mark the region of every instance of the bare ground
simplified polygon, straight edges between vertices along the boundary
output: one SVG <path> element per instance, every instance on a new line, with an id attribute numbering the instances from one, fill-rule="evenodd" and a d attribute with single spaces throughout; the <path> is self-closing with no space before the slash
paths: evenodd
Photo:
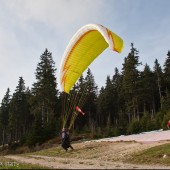
<path id="1" fill-rule="evenodd" d="M 151 147 L 165 143 L 169 142 L 167 141 L 145 142 L 146 143 L 132 142 L 125 142 L 101 141 L 99 142 L 94 141 L 88 142 L 75 143 L 72 145 L 75 149 L 74 150 L 70 150 L 66 152 L 62 150 L 60 146 L 54 149 L 60 150 L 59 154 L 56 154 L 56 156 L 28 155 L 30 156 L 13 155 L 9 155 L 5 157 L 10 158 L 19 162 L 21 162 L 33 164 L 37 164 L 51 168 L 58 169 L 170 169 L 170 167 L 159 165 L 137 165 L 128 163 L 127 159 L 131 156 L 132 153 L 138 152 Z"/>

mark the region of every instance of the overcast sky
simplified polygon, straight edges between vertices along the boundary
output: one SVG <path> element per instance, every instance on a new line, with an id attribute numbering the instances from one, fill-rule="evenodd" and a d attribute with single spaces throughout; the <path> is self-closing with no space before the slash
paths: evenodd
<path id="1" fill-rule="evenodd" d="M 0 103 L 9 86 L 12 95 L 16 87 L 20 76 L 23 76 L 26 86 L 32 87 L 33 82 L 35 82 L 35 73 L 37 65 L 40 60 L 40 55 L 44 52 L 46 48 L 51 52 L 56 65 L 56 68 L 59 69 L 60 62 L 65 49 L 69 42 L 69 41 L 78 29 L 87 24 L 94 23 L 100 24 L 108 28 L 123 38 L 125 44 L 123 52 L 119 54 L 107 49 L 96 59 L 90 67 L 95 78 L 96 84 L 100 87 L 105 85 L 107 75 L 113 76 L 115 67 L 118 67 L 121 72 L 123 60 L 128 54 L 130 50 L 130 45 L 133 41 L 135 47 L 139 51 L 140 61 L 144 64 L 148 63 L 152 70 L 156 57 L 158 60 L 162 67 L 167 57 L 167 53 L 170 48 L 170 0 L 0 0 L 0 75 L 1 79 L 0 84 Z M 58 69 L 56 75 L 57 77 Z"/>

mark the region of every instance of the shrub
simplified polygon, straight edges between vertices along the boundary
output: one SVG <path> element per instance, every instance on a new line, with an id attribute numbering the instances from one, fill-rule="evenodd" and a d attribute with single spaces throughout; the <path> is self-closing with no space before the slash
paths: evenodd
<path id="1" fill-rule="evenodd" d="M 140 123 L 137 119 L 133 119 L 129 125 L 127 131 L 128 134 L 138 133 L 141 132 L 141 124 Z"/>

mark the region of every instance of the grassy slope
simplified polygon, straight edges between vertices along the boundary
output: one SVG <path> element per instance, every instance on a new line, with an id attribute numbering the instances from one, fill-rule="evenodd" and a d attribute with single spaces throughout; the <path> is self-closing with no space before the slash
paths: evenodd
<path id="1" fill-rule="evenodd" d="M 135 154 L 131 156 L 133 157 L 128 160 L 132 163 L 145 164 L 157 164 L 166 165 L 170 166 L 170 143 L 166 144 L 165 144 L 158 146 L 153 147 L 149 149 L 148 149 L 136 154 Z"/>
<path id="2" fill-rule="evenodd" d="M 129 158 L 125 161 L 128 163 L 143 164 L 159 164 L 166 165 L 170 166 L 170 143 L 169 143 L 154 147 L 151 148 L 135 154 L 131 155 L 131 158 Z M 87 151 L 87 147 L 81 149 L 75 152 L 70 150 L 69 152 L 65 152 L 60 146 L 56 146 L 48 149 L 43 149 L 39 151 L 30 153 L 24 154 L 21 156 L 38 155 L 42 155 L 56 157 L 54 156 L 65 157 L 72 157 L 78 155 Z M 19 163 L 15 161 L 9 160 L 1 156 L 0 157 L 0 169 L 43 169 L 43 167 L 27 164 Z M 12 166 L 11 166 L 7 163 L 12 163 Z M 89 146 L 92 147 L 94 146 Z"/>
<path id="3" fill-rule="evenodd" d="M 157 164 L 170 166 L 170 143 L 166 143 L 168 144 L 164 144 L 147 149 L 141 152 L 137 153 L 131 155 L 130 158 L 127 158 L 126 162 L 138 164 Z M 86 148 L 84 148 L 85 150 L 82 149 L 76 152 L 72 151 L 67 152 L 67 153 L 63 151 L 64 150 L 60 147 L 53 147 L 55 148 L 50 148 L 45 150 L 37 151 L 39 152 L 35 152 L 32 154 L 39 155 L 51 156 L 70 157 L 75 156 L 84 152 L 88 149 Z"/>
<path id="4" fill-rule="evenodd" d="M 138 153 L 134 154 L 131 155 L 130 158 L 127 159 L 126 162 L 138 164 L 157 164 L 170 166 L 170 143 L 166 143 L 168 144 L 164 144 L 150 148 Z M 63 152 L 63 149 L 60 147 L 54 147 L 56 148 L 51 148 L 44 150 L 39 151 L 34 153 L 36 155 L 54 156 L 67 157 L 72 157 L 73 155 L 76 156 L 74 150 L 72 153 L 72 151 L 65 153 L 67 152 Z M 80 149 L 82 150 L 78 151 L 80 154 L 86 150 Z M 76 154 L 78 154 L 77 152 Z"/>

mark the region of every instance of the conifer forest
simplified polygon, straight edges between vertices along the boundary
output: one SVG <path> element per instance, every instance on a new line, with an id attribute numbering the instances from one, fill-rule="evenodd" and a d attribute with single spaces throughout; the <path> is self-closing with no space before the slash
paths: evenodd
<path id="1" fill-rule="evenodd" d="M 104 79 L 106 80 L 104 85 L 100 88 L 98 87 L 93 74 L 93 70 L 87 69 L 87 73 L 82 75 L 74 86 L 71 91 L 72 94 L 82 89 L 86 89 L 85 95 L 81 96 L 83 103 L 81 108 L 85 114 L 84 116 L 78 115 L 73 123 L 72 132 L 76 134 L 90 134 L 92 138 L 99 138 L 112 136 L 125 135 L 143 132 L 161 129 L 166 129 L 167 122 L 170 118 L 170 51 L 165 52 L 164 58 L 164 64 L 162 68 L 155 56 L 154 66 L 152 69 L 147 63 L 140 63 L 140 54 L 132 43 L 129 49 L 130 49 L 122 64 L 122 69 L 114 68 L 112 73 Z M 14 92 L 10 91 L 10 87 L 8 88 L 2 99 L 0 107 L 0 145 L 18 143 L 33 146 L 40 144 L 52 138 L 60 135 L 60 132 L 63 125 L 63 106 L 67 101 L 65 100 L 75 100 L 70 96 L 64 97 L 63 92 L 59 90 L 57 82 L 58 78 L 56 72 L 59 68 L 55 68 L 55 63 L 51 52 L 46 49 L 40 55 L 40 59 L 35 71 L 35 81 L 32 85 L 32 87 L 27 87 L 23 76 L 18 78 L 18 83 Z M 143 65 L 143 70 L 139 70 L 138 66 Z M 73 107 L 71 112 L 75 112 Z M 68 117 L 68 123 L 70 120 Z"/>

